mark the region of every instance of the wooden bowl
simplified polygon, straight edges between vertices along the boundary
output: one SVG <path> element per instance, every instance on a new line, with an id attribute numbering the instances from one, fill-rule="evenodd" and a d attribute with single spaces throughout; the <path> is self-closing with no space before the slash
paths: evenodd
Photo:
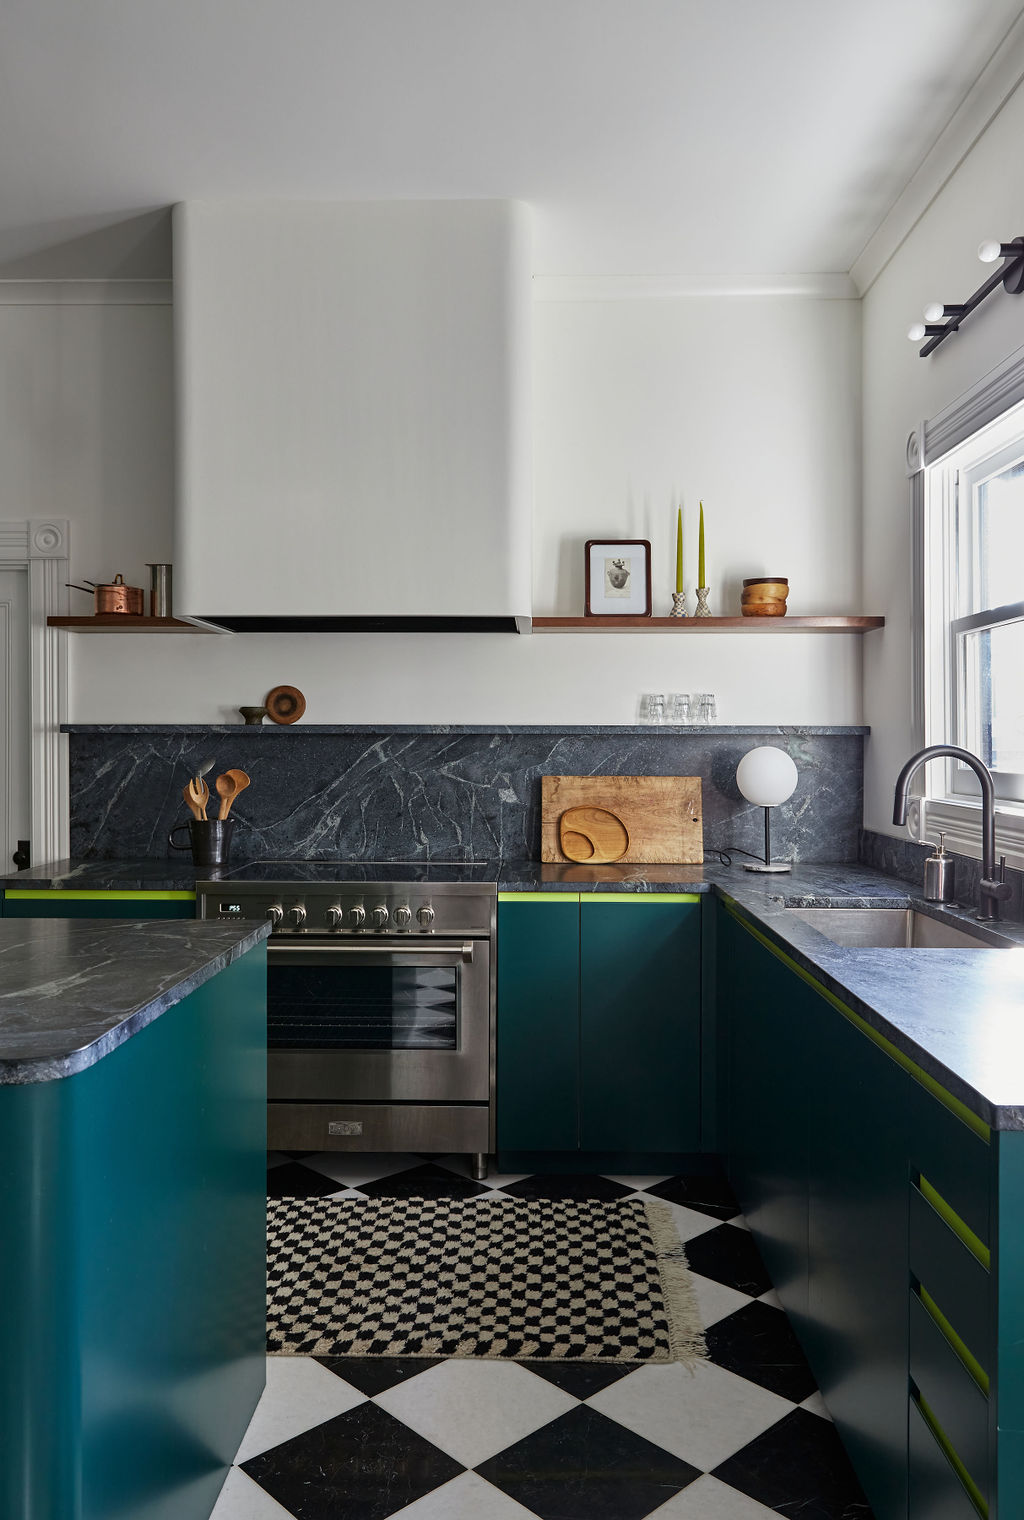
<path id="1" fill-rule="evenodd" d="M 744 617 L 780 617 L 786 615 L 787 608 L 786 601 L 772 600 L 768 601 L 746 602 L 741 604 L 741 612 Z"/>
<path id="2" fill-rule="evenodd" d="M 302 717 L 306 709 L 306 701 L 300 690 L 290 686 L 278 686 L 269 692 L 265 700 L 266 712 L 272 721 L 280 725 L 292 724 Z"/>
<path id="3" fill-rule="evenodd" d="M 755 578 L 743 580 L 742 602 L 785 601 L 788 596 L 789 584 L 786 578 Z"/>

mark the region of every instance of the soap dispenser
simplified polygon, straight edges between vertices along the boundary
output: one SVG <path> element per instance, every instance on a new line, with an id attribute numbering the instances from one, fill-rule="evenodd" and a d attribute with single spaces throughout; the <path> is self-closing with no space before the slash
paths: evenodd
<path id="1" fill-rule="evenodd" d="M 929 901 L 938 902 L 952 902 L 954 895 L 954 872 L 955 866 L 953 858 L 945 852 L 943 844 L 943 835 L 940 831 L 937 849 L 924 861 L 924 898 Z"/>

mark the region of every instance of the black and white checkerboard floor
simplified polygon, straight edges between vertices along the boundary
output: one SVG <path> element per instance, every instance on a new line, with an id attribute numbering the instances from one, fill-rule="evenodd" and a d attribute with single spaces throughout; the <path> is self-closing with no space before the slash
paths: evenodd
<path id="1" fill-rule="evenodd" d="M 267 1187 L 274 1196 L 421 1196 L 490 1199 L 500 1190 L 520 1198 L 653 1196 L 669 1202 L 695 1278 L 710 1358 L 691 1372 L 680 1365 L 594 1366 L 452 1359 L 435 1361 L 269 1358 L 267 1385 L 211 1520 L 501 1520 L 761 1520 L 780 1515 L 809 1520 L 871 1520 L 870 1511 L 726 1183 L 714 1177 L 492 1176 L 484 1183 L 472 1182 L 460 1157 L 319 1155 L 271 1158 Z"/>

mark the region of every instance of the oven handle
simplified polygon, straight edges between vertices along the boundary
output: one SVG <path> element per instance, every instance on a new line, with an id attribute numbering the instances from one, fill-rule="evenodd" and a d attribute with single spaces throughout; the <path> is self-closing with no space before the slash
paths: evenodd
<path id="1" fill-rule="evenodd" d="M 407 946 L 382 946 L 378 944 L 340 941 L 335 943 L 310 945 L 300 943 L 268 944 L 268 959 L 278 964 L 313 964 L 317 959 L 322 964 L 346 958 L 373 958 L 379 965 L 400 965 L 409 960 L 424 956 L 441 965 L 455 965 L 472 962 L 474 955 L 474 945 L 471 940 L 458 944 L 426 943 L 417 939 Z"/>

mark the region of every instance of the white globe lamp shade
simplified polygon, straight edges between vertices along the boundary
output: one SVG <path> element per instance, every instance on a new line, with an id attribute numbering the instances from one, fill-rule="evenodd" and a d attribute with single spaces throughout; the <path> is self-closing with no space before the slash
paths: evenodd
<path id="1" fill-rule="evenodd" d="M 798 780 L 798 770 L 792 758 L 783 750 L 770 746 L 762 746 L 751 750 L 740 760 L 736 774 L 736 782 L 741 793 L 749 802 L 762 807 L 773 807 L 786 801 L 795 790 Z"/>

